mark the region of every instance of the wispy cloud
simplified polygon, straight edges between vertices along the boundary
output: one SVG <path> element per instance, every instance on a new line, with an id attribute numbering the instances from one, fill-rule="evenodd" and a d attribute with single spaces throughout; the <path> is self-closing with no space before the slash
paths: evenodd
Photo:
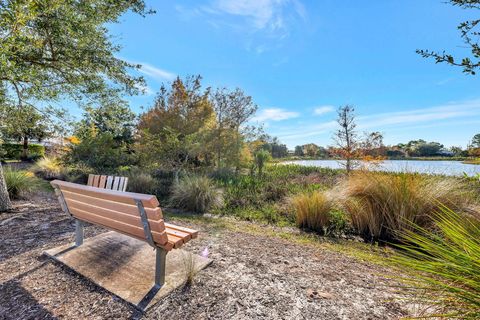
<path id="1" fill-rule="evenodd" d="M 472 116 L 480 115 L 480 100 L 470 100 L 468 101 L 451 103 L 429 108 L 423 108 L 400 112 L 391 112 L 374 115 L 363 116 L 358 118 L 359 128 L 364 129 L 382 127 L 386 127 L 432 122 Z"/>
<path id="2" fill-rule="evenodd" d="M 277 39 L 286 37 L 289 33 L 290 26 L 296 21 L 302 21 L 306 19 L 307 12 L 303 4 L 298 0 L 212 0 L 206 5 L 193 7 L 189 7 L 177 5 L 175 8 L 182 18 L 187 20 L 196 17 L 203 16 L 205 21 L 217 28 L 223 26 L 234 29 L 245 34 L 248 34 L 261 32 Z M 263 52 L 263 50 L 255 50 L 259 51 Z"/>
<path id="3" fill-rule="evenodd" d="M 175 74 L 147 63 L 143 62 L 139 62 L 137 63 L 142 65 L 142 66 L 139 71 L 144 74 L 149 76 L 159 81 L 163 81 L 167 80 L 168 81 L 173 80 L 176 76 Z"/>
<path id="4" fill-rule="evenodd" d="M 299 113 L 278 108 L 269 108 L 261 110 L 253 119 L 252 117 L 252 121 L 262 122 L 267 121 L 280 121 L 298 117 Z"/>
<path id="5" fill-rule="evenodd" d="M 444 127 L 457 127 L 462 125 L 471 123 L 472 119 L 478 119 L 480 116 L 480 99 L 456 102 L 453 102 L 433 107 L 413 109 L 408 111 L 396 112 L 389 112 L 360 116 L 357 117 L 358 130 L 382 130 L 387 137 L 390 132 L 401 130 L 405 131 L 423 128 L 443 126 Z M 337 122 L 333 120 L 317 124 L 303 125 L 300 130 L 298 127 L 292 127 L 288 130 L 283 129 L 277 133 L 273 133 L 281 140 L 293 145 L 298 142 L 303 144 L 305 138 L 315 137 L 324 141 L 329 141 L 330 137 L 337 126 Z"/>
<path id="6" fill-rule="evenodd" d="M 251 27 L 258 30 L 265 30 L 276 31 L 284 29 L 286 26 L 286 14 L 289 12 L 293 12 L 300 17 L 305 18 L 306 12 L 302 4 L 297 0 L 215 0 L 211 6 L 212 12 L 218 12 L 240 17 L 244 17 Z"/>
<path id="7" fill-rule="evenodd" d="M 315 108 L 314 110 L 314 114 L 317 115 L 323 115 L 334 111 L 335 109 L 335 107 L 330 105 L 326 105 L 324 106 L 320 106 Z"/>

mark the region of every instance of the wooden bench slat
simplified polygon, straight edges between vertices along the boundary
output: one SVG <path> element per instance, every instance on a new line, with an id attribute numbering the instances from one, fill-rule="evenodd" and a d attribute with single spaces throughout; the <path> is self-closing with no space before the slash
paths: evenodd
<path id="1" fill-rule="evenodd" d="M 105 188 L 108 189 L 112 189 L 113 181 L 113 176 L 108 176 Z"/>
<path id="2" fill-rule="evenodd" d="M 126 191 L 127 190 L 128 178 L 129 177 L 125 177 L 125 180 L 123 182 L 122 191 Z"/>
<path id="3" fill-rule="evenodd" d="M 101 188 L 105 188 L 106 180 L 107 176 L 103 175 L 101 175 L 100 178 L 98 187 Z"/>
<path id="4" fill-rule="evenodd" d="M 123 191 L 123 187 L 125 179 L 125 177 L 120 177 L 119 182 L 118 189 L 116 190 Z"/>
<path id="5" fill-rule="evenodd" d="M 127 232 L 120 230 L 114 228 L 110 226 L 102 226 L 110 230 L 124 234 L 133 238 L 137 239 L 141 241 L 146 241 L 144 236 L 140 237 L 140 236 L 133 235 Z M 169 242 L 163 245 L 157 244 L 160 247 L 168 251 L 172 250 L 173 248 L 173 243 Z M 81 220 L 94 225 L 98 225 L 98 223 L 94 221 L 91 221 L 87 218 L 85 218 Z"/>
<path id="6" fill-rule="evenodd" d="M 67 204 L 69 208 L 75 208 L 87 212 L 94 214 L 103 216 L 107 218 L 136 226 L 140 228 L 143 228 L 142 222 L 140 216 L 137 214 L 136 216 L 117 211 L 95 206 L 85 203 L 80 202 L 70 199 L 66 199 Z M 148 222 L 152 231 L 160 232 L 160 233 L 165 231 L 165 227 L 163 219 L 155 220 L 150 220 L 149 218 Z"/>
<path id="7" fill-rule="evenodd" d="M 168 242 L 171 243 L 172 243 L 173 247 L 174 248 L 176 249 L 181 247 L 184 243 L 183 239 L 182 238 L 171 234 L 167 234 L 168 238 Z"/>
<path id="8" fill-rule="evenodd" d="M 64 196 L 67 201 L 71 199 L 75 201 L 85 203 L 97 207 L 99 207 L 135 216 L 139 217 L 139 212 L 137 206 L 123 203 L 115 202 L 74 193 L 64 190 L 63 193 Z M 158 206 L 157 208 L 145 208 L 146 213 L 149 220 L 157 220 L 162 219 L 162 211 Z"/>
<path id="9" fill-rule="evenodd" d="M 198 234 L 198 232 L 199 231 L 188 228 L 171 224 L 169 223 L 165 223 L 165 227 L 167 228 L 176 230 L 190 234 L 192 239 L 197 238 Z"/>
<path id="10" fill-rule="evenodd" d="M 104 226 L 108 228 L 113 228 L 127 233 L 128 234 L 134 235 L 145 241 L 146 240 L 143 228 L 138 227 L 115 220 L 109 219 L 105 217 L 88 212 L 75 208 L 69 208 L 71 213 L 77 217 L 82 220 L 87 220 L 92 223 Z M 161 233 L 155 231 L 151 231 L 152 235 L 154 241 L 160 245 L 164 245 L 168 241 L 170 241 L 170 238 L 167 238 L 165 232 Z M 174 245 L 178 245 L 177 242 L 172 241 Z"/>
<path id="11" fill-rule="evenodd" d="M 88 178 L 87 185 L 92 186 L 93 186 L 93 181 L 94 175 L 90 174 L 89 173 Z"/>
<path id="12" fill-rule="evenodd" d="M 183 241 L 186 242 L 190 240 L 191 239 L 191 235 L 188 233 L 183 232 L 173 229 L 167 228 L 165 229 L 168 236 L 172 235 L 175 236 L 182 238 Z"/>
<path id="13" fill-rule="evenodd" d="M 93 177 L 93 181 L 92 186 L 94 187 L 98 187 L 99 181 L 99 177 L 100 179 L 99 175 L 94 175 Z"/>
<path id="14" fill-rule="evenodd" d="M 117 191 L 118 189 L 119 184 L 120 180 L 120 177 L 114 177 L 114 181 L 112 186 L 112 190 L 113 190 Z"/>
<path id="15" fill-rule="evenodd" d="M 117 191 L 90 187 L 91 186 L 80 185 L 73 183 L 57 180 L 51 182 L 52 186 L 57 186 L 63 191 L 70 191 L 70 192 L 111 201 L 124 203 L 128 204 L 135 205 L 134 199 L 140 200 L 145 208 L 154 208 L 158 207 L 159 203 L 156 197 L 152 195 L 148 195 L 128 192 Z"/>

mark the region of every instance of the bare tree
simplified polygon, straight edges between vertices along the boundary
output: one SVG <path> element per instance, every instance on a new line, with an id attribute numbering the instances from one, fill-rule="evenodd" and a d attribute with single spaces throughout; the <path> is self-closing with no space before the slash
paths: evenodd
<path id="1" fill-rule="evenodd" d="M 345 105 L 338 108 L 338 114 L 337 121 L 340 128 L 336 131 L 333 138 L 336 144 L 338 152 L 342 159 L 346 159 L 345 168 L 349 174 L 356 165 L 355 161 L 357 145 L 358 145 L 355 119 L 355 111 L 354 106 L 349 105 Z"/>

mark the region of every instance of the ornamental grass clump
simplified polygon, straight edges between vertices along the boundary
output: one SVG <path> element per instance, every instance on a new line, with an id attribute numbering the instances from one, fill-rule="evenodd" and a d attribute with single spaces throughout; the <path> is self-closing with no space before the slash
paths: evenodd
<path id="1" fill-rule="evenodd" d="M 204 213 L 213 208 L 218 208 L 223 206 L 223 192 L 215 186 L 212 180 L 204 176 L 185 176 L 178 182 L 173 185 L 172 192 L 170 200 L 173 205 L 179 208 L 199 213 Z"/>
<path id="2" fill-rule="evenodd" d="M 32 170 L 38 177 L 49 180 L 58 179 L 62 179 L 65 175 L 65 169 L 57 158 L 49 157 L 44 157 L 37 161 L 33 167 Z"/>
<path id="3" fill-rule="evenodd" d="M 467 208 L 471 201 L 472 194 L 459 179 L 403 173 L 399 174 L 360 171 L 351 175 L 339 187 L 339 192 L 343 194 L 343 201 L 344 209 L 348 213 L 353 226 L 366 240 L 381 241 L 393 241 L 397 239 L 397 233 L 403 230 L 411 228 L 412 223 L 428 228 L 432 224 L 431 215 L 437 211 L 440 205 L 445 205 L 456 210 L 462 211 Z"/>
<path id="4" fill-rule="evenodd" d="M 459 214 L 442 206 L 439 211 L 432 215 L 433 232 L 417 225 L 412 225 L 411 229 L 398 233 L 403 243 L 397 246 L 398 254 L 390 258 L 392 265 L 396 267 L 401 275 L 400 280 L 402 284 L 401 293 L 411 302 L 420 306 L 417 317 L 472 319 L 480 319 L 480 221 L 464 214 Z"/>
<path id="5" fill-rule="evenodd" d="M 26 197 L 29 194 L 39 189 L 40 185 L 39 180 L 31 173 L 27 171 L 22 171 L 14 170 L 9 168 L 5 168 L 3 173 L 7 187 L 8 194 L 11 199 L 18 199 Z"/>
<path id="6" fill-rule="evenodd" d="M 343 212 L 336 209 L 334 200 L 329 195 L 324 192 L 319 191 L 315 191 L 298 195 L 292 198 L 292 204 L 297 226 L 301 228 L 307 229 L 318 232 L 321 234 L 335 234 L 343 232 L 347 225 Z"/>

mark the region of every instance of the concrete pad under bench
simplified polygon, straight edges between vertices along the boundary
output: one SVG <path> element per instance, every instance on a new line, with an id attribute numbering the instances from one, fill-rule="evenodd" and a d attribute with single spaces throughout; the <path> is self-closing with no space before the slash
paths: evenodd
<path id="1" fill-rule="evenodd" d="M 85 240 L 81 246 L 77 247 L 71 244 L 66 245 L 47 250 L 44 253 L 55 260 L 60 262 L 112 293 L 143 310 L 147 310 L 173 290 L 181 286 L 186 282 L 188 270 L 195 270 L 195 273 L 207 267 L 213 260 L 201 256 L 192 254 L 186 251 L 178 249 L 170 251 L 166 257 L 166 283 L 159 289 L 154 287 L 155 265 L 155 250 L 145 242 L 111 231 Z"/>

